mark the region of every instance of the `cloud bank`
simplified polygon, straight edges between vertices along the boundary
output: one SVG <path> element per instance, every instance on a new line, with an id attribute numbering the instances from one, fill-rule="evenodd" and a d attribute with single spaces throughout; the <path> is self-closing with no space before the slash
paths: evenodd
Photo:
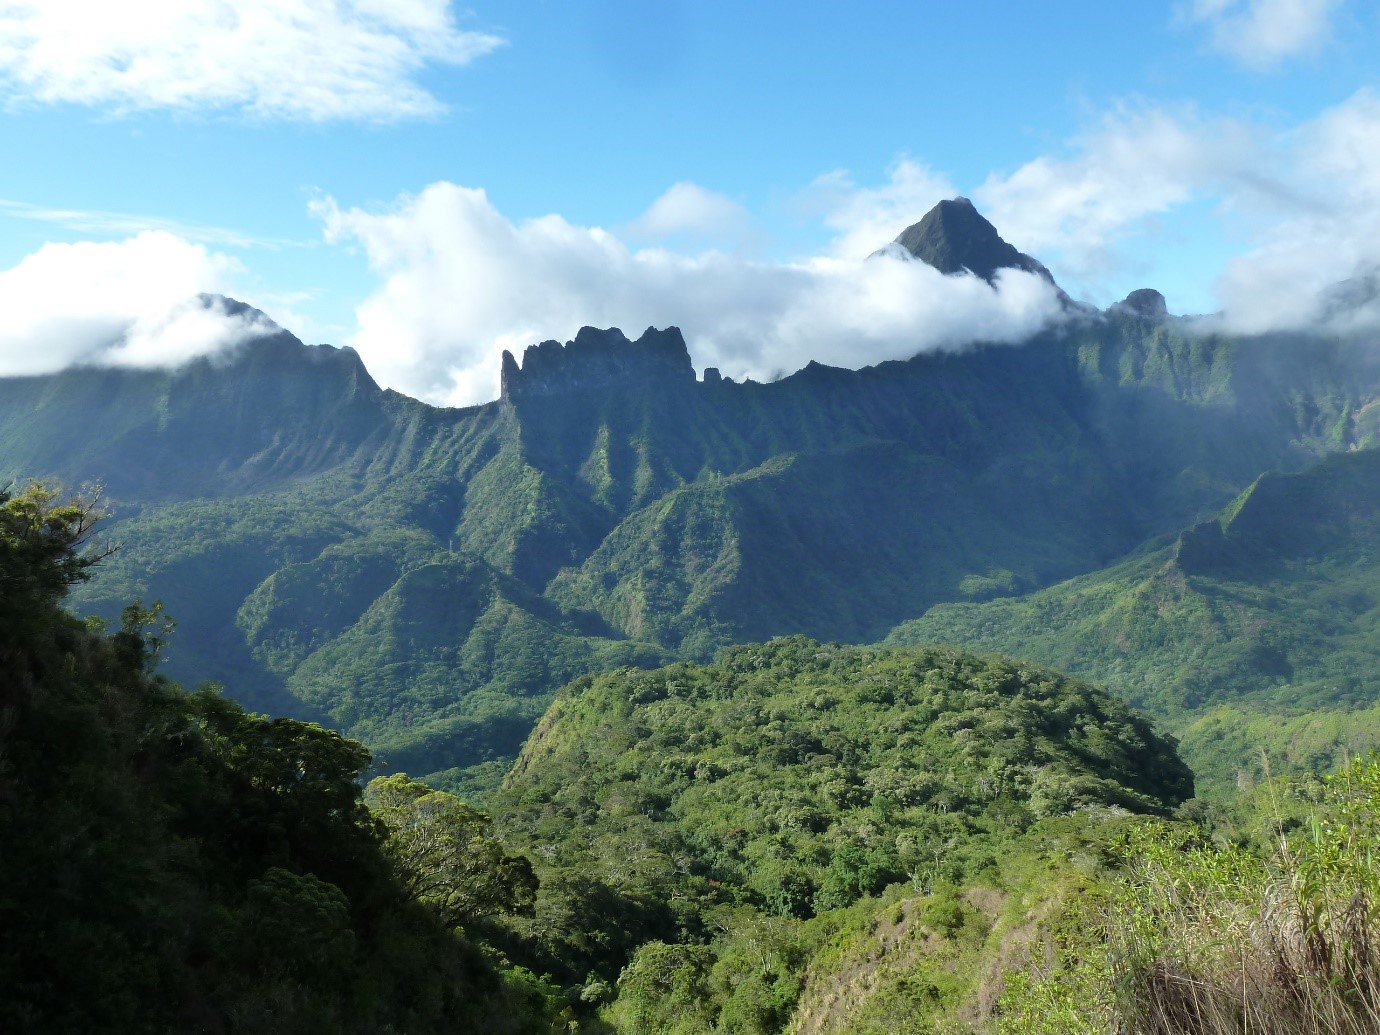
<path id="1" fill-rule="evenodd" d="M 1241 243 L 1238 254 L 1228 261 L 1214 286 L 1226 329 L 1250 333 L 1329 325 L 1339 282 L 1370 276 L 1380 265 L 1380 96 L 1365 88 L 1305 123 L 1284 129 L 1233 118 L 1205 118 L 1195 111 L 1131 105 L 1112 112 L 1061 156 L 1042 156 L 1007 174 L 993 174 L 972 193 L 977 205 L 1014 245 L 1044 260 L 1066 282 L 1094 283 L 1135 264 L 1130 252 L 1153 238 L 1158 220 L 1194 203 Z"/>
<path id="2" fill-rule="evenodd" d="M 222 304 L 205 305 L 198 293 L 227 291 L 240 264 L 162 231 L 148 231 L 122 241 L 101 243 L 47 244 L 8 270 L 0 271 L 0 312 L 6 315 L 0 327 L 0 376 L 48 374 L 75 365 L 142 367 L 175 366 L 199 356 L 219 353 L 278 328 L 267 319 L 228 314 Z"/>
<path id="3" fill-rule="evenodd" d="M 758 262 L 715 250 L 689 256 L 654 247 L 636 250 L 601 228 L 576 226 L 554 215 L 515 224 L 496 209 L 483 192 L 442 181 L 380 213 L 343 208 L 326 198 L 314 205 L 330 241 L 359 243 L 384 283 L 358 309 L 359 332 L 352 342 L 379 381 L 424 399 L 460 406 L 496 397 L 500 354 L 547 338 L 567 339 L 580 325 L 621 326 L 634 336 L 647 326 L 681 325 L 697 366 L 717 366 L 727 375 L 765 379 L 800 368 L 808 359 L 851 368 L 981 340 L 1011 342 L 1025 339 L 1061 311 L 1054 291 L 1039 277 L 1011 270 L 992 287 L 974 276 L 945 277 L 925 264 L 885 257 L 867 261 L 829 256 L 792 263 Z M 890 226 L 873 249 L 891 239 L 902 227 Z"/>
<path id="4" fill-rule="evenodd" d="M 468 404 L 496 397 L 500 354 L 547 338 L 568 339 L 581 325 L 620 326 L 632 336 L 647 326 L 681 325 L 697 364 L 764 381 L 814 361 L 853 367 L 979 341 L 1020 342 L 1060 312 L 1052 291 L 1039 279 L 1012 272 L 994 287 L 971 277 L 945 278 L 923 264 L 868 256 L 956 188 L 945 177 L 913 159 L 901 159 L 879 185 L 861 185 L 841 170 L 816 178 L 796 203 L 833 236 L 814 255 L 785 262 L 754 258 L 761 227 L 740 203 L 691 182 L 676 183 L 620 231 L 577 225 L 557 215 L 517 222 L 496 209 L 483 191 L 441 182 L 379 210 L 347 208 L 326 197 L 312 204 L 329 241 L 360 248 L 379 283 L 357 308 L 354 343 L 380 382 L 433 402 Z M 1373 332 L 1380 323 L 1380 95 L 1367 88 L 1302 124 L 1279 126 L 1142 103 L 1115 108 L 1065 149 L 988 178 L 970 193 L 1006 239 L 1042 260 L 1077 297 L 1136 266 L 1138 248 L 1165 249 L 1154 240 L 1158 223 L 1191 215 L 1214 224 L 1202 238 L 1215 246 L 1224 228 L 1237 244 L 1215 285 L 1224 329 L 1245 332 L 1323 328 Z M 53 210 L 0 201 L 8 214 L 126 235 L 122 241 L 48 245 L 0 275 L 0 374 L 42 373 L 77 363 L 172 365 L 235 345 L 263 329 L 188 300 L 201 292 L 226 293 L 243 269 L 213 247 L 249 242 L 221 228 L 149 227 L 141 217 Z"/>
<path id="5" fill-rule="evenodd" d="M 617 326 L 634 335 L 647 325 L 681 325 L 697 364 L 762 380 L 797 369 L 808 360 L 853 367 L 983 340 L 1022 341 L 1058 312 L 1051 291 L 1033 278 L 1011 273 L 994 288 L 972 278 L 944 278 L 922 263 L 864 259 L 955 189 L 942 175 L 903 158 L 880 186 L 858 186 L 846 172 L 819 177 L 800 199 L 835 234 L 824 255 L 792 262 L 754 261 L 735 253 L 631 246 L 616 234 L 549 216 L 516 224 L 493 207 L 484 192 L 439 182 L 381 212 L 342 208 L 327 198 L 315 206 L 330 240 L 360 244 L 382 284 L 358 309 L 355 345 L 381 381 L 425 399 L 463 405 L 495 397 L 499 354 L 547 338 L 568 339 L 580 325 Z M 1380 301 L 1365 296 L 1364 285 L 1380 281 L 1380 96 L 1365 89 L 1309 121 L 1284 130 L 1237 118 L 1204 117 L 1194 110 L 1128 104 L 1111 112 L 1060 156 L 1041 156 L 1007 174 L 993 174 L 973 193 L 979 207 L 1011 243 L 1047 262 L 1060 279 L 1097 283 L 1135 263 L 1127 253 L 1153 236 L 1156 221 L 1192 204 L 1245 243 L 1217 278 L 1218 327 L 1240 333 L 1318 329 L 1350 332 L 1380 327 Z M 739 206 L 692 183 L 674 186 L 632 226 L 670 237 L 701 224 L 722 235 L 748 218 Z"/>
<path id="6" fill-rule="evenodd" d="M 1248 124 L 1225 119 L 1205 120 L 1192 111 L 1179 112 L 1156 107 L 1121 107 L 1104 117 L 1094 129 L 1073 141 L 1070 156 L 1041 156 L 1007 175 L 992 175 L 972 194 L 981 211 L 1018 247 L 1055 264 L 1073 277 L 1096 279 L 1126 264 L 1118 243 L 1145 227 L 1147 222 L 1205 194 L 1244 187 L 1261 152 L 1257 131 Z"/>
<path id="7" fill-rule="evenodd" d="M 197 0 L 130 5 L 101 0 L 10 0 L 0 5 L 0 94 L 12 102 L 77 103 L 123 112 L 149 109 L 242 111 L 263 118 L 319 122 L 354 119 L 380 121 L 434 115 L 444 106 L 415 80 L 416 75 L 431 65 L 463 65 L 503 44 L 500 37 L 458 29 L 447 0 Z"/>

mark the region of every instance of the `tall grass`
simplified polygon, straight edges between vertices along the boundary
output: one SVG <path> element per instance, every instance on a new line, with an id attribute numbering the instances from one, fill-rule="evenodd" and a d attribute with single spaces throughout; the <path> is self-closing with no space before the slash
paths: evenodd
<path id="1" fill-rule="evenodd" d="M 1076 910 L 1065 926 L 1062 955 L 1046 973 L 1021 976 L 1008 988 L 998 1026 L 1003 1035 L 1052 1032 L 1128 1035 L 1378 1035 L 1380 1028 L 1380 758 L 1360 759 L 1329 780 L 1313 821 L 1264 860 L 1242 848 L 1217 846 L 1189 828 L 1161 825 L 1142 828 L 1126 846 L 1127 874 L 1099 901 Z"/>

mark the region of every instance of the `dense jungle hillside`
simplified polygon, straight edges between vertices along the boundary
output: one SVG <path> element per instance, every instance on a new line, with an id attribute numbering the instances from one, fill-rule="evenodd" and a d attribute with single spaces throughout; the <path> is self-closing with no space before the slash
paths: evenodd
<path id="1" fill-rule="evenodd" d="M 113 618 L 130 599 L 161 600 L 180 625 L 166 664 L 173 678 L 220 681 L 251 708 L 327 723 L 361 739 L 392 765 L 459 787 L 492 788 L 559 686 L 583 672 L 711 657 L 722 645 L 799 633 L 825 641 L 870 642 L 937 605 L 1014 596 L 1111 565 L 1150 541 L 1207 519 L 1268 470 L 1300 471 L 1328 453 L 1366 447 L 1375 437 L 1377 363 L 1361 342 L 1306 335 L 1241 338 L 1169 313 L 1158 293 L 1145 289 L 1103 313 L 1067 301 L 1063 319 L 1022 346 L 981 345 L 853 371 L 812 365 L 771 384 L 739 383 L 706 369 L 698 379 L 679 331 L 650 329 L 632 342 L 616 330 L 582 329 L 570 343 L 545 342 L 503 362 L 501 399 L 464 410 L 438 409 L 379 388 L 351 350 L 304 345 L 286 331 L 248 343 L 237 354 L 168 370 L 73 369 L 53 376 L 0 379 L 0 475 L 102 483 L 121 547 L 99 583 L 77 591 L 76 606 Z M 955 277 L 1030 266 L 966 201 L 944 202 L 892 246 Z"/>
<path id="2" fill-rule="evenodd" d="M 1303 473 L 1265 473 L 1215 517 L 1185 530 L 1172 541 L 1101 570 L 1020 598 L 940 605 L 891 632 L 894 643 L 952 642 L 1039 660 L 1104 684 L 1135 705 L 1160 717 L 1182 737 L 1184 753 L 1200 777 L 1200 792 L 1227 793 L 1237 781 L 1262 778 L 1262 750 L 1279 766 L 1321 774 L 1380 744 L 1380 713 L 1377 709 L 1377 538 L 1380 534 L 1380 452 L 1364 450 L 1329 457 Z"/>
<path id="3" fill-rule="evenodd" d="M 558 1011 L 542 983 L 497 961 L 467 929 L 488 913 L 530 910 L 536 881 L 527 860 L 506 854 L 489 833 L 488 820 L 455 800 L 397 776 L 371 785 L 374 811 L 366 807 L 360 780 L 371 760 L 364 747 L 311 723 L 252 715 L 216 692 L 189 693 L 154 672 L 169 628 L 158 608 L 127 607 L 116 632 L 75 619 L 59 606 L 69 587 L 89 577 L 103 550 L 89 544 L 99 512 L 88 500 L 65 501 L 34 487 L 0 494 L 0 818 L 0 1026 L 7 1032 L 449 1032 L 459 1030 L 524 1033 L 550 1029 Z M 419 851 L 419 830 L 435 848 Z"/>
<path id="4" fill-rule="evenodd" d="M 584 676 L 562 690 L 485 814 L 399 774 L 360 784 L 370 757 L 362 746 L 309 723 L 251 715 L 213 690 L 190 695 L 154 671 L 171 629 L 159 608 L 127 607 L 117 633 L 71 617 L 58 603 L 103 560 L 92 503 L 32 488 L 0 495 L 0 657 L 10 680 L 0 724 L 0 1016 L 11 1031 L 446 1031 L 603 1033 L 1029 1033 L 1289 1031 L 1351 1035 L 1373 1030 L 1375 964 L 1357 935 L 1372 931 L 1380 765 L 1359 761 L 1331 780 L 1273 784 L 1221 811 L 1191 800 L 1192 777 L 1168 741 L 1108 693 L 1048 670 L 942 648 L 843 648 L 796 637 L 724 651 L 717 662 Z"/>
<path id="5" fill-rule="evenodd" d="M 1192 795 L 1192 776 L 1166 740 L 1109 694 L 1051 671 L 944 650 L 839 647 L 796 637 L 726 650 L 713 665 L 682 663 L 650 672 L 628 669 L 579 679 L 561 691 L 491 803 L 502 836 L 534 858 L 542 883 L 534 919 L 513 924 L 540 933 L 549 954 L 538 969 L 581 979 L 620 1031 L 790 1031 L 820 1009 L 854 1027 L 867 1012 L 883 1011 L 866 1030 L 893 1031 L 879 1017 L 891 1010 L 906 1011 L 912 1027 L 971 1001 L 1001 936 L 986 940 L 1009 894 L 1022 892 L 1080 834 L 1063 817 L 1078 813 L 1086 824 L 1165 814 Z M 853 988 L 851 1005 L 822 1001 L 833 986 L 826 960 L 867 952 L 869 921 L 886 911 L 896 954 L 871 988 Z M 966 953 L 955 946 L 928 959 L 926 932 L 969 925 Z M 980 904 L 960 893 L 979 879 L 992 893 Z M 581 916 L 577 901 L 592 898 L 602 906 Z M 575 932 L 554 919 L 579 914 Z M 891 987 L 911 967 L 912 987 Z M 890 886 L 894 893 L 884 908 L 875 898 Z"/>

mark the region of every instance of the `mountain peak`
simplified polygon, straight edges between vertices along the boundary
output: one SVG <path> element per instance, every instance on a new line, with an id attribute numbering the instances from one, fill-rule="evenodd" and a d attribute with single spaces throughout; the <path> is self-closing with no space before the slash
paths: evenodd
<path id="1" fill-rule="evenodd" d="M 280 332 L 284 329 L 263 311 L 245 302 L 222 294 L 201 292 L 196 297 L 197 303 L 204 309 L 217 312 L 229 317 L 239 318 L 250 324 L 260 325 L 273 332 Z"/>
<path id="2" fill-rule="evenodd" d="M 1159 291 L 1149 288 L 1142 288 L 1130 292 L 1122 301 L 1111 307 L 1112 311 L 1155 322 L 1166 320 L 1169 316 L 1165 298 Z"/>
<path id="3" fill-rule="evenodd" d="M 1054 279 L 1045 266 L 1005 241 L 991 223 L 981 215 L 968 198 L 958 197 L 939 202 L 918 222 L 904 230 L 894 241 L 909 254 L 946 274 L 955 274 L 967 270 L 992 284 L 998 269 L 1013 268 L 1037 274 L 1053 285 Z"/>
<path id="4" fill-rule="evenodd" d="M 641 383 L 693 383 L 696 375 L 680 328 L 671 327 L 661 330 L 650 327 L 635 341 L 630 341 L 619 328 L 582 327 L 573 340 L 564 344 L 551 340 L 525 348 L 520 366 L 510 351 L 503 352 L 501 379 L 501 398 L 511 401 L 527 397 L 560 395 L 618 384 Z"/>

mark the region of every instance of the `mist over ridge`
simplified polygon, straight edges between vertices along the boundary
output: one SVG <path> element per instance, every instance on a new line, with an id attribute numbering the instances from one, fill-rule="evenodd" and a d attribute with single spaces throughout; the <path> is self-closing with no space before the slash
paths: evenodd
<path id="1" fill-rule="evenodd" d="M 1069 298 L 1043 263 L 1011 246 L 966 197 L 942 202 L 864 260 L 830 256 L 791 264 L 766 263 L 711 250 L 692 258 L 656 248 L 633 250 L 609 233 L 572 226 L 554 217 L 515 226 L 504 219 L 481 192 L 438 183 L 387 215 L 342 211 L 327 201 L 317 203 L 331 237 L 357 240 L 375 255 L 386 284 L 361 310 L 361 332 L 351 340 L 377 382 L 436 405 L 474 405 L 500 398 L 504 352 L 518 354 L 534 342 L 562 340 L 576 327 L 683 327 L 693 365 L 736 379 L 771 381 L 813 364 L 856 369 L 925 352 L 962 350 L 980 344 L 1019 344 L 1068 322 L 1100 319 L 1097 309 Z M 56 297 L 41 294 L 47 252 L 0 276 L 0 293 L 22 317 L 0 341 L 0 375 L 50 373 L 74 365 L 174 368 L 196 356 L 231 355 L 247 341 L 281 330 L 266 314 L 213 292 L 182 296 L 188 285 L 221 276 L 222 260 L 201 246 L 185 246 L 169 235 L 151 231 L 123 244 L 69 246 L 87 264 L 89 284 Z M 1200 333 L 1267 333 L 1276 319 L 1282 330 L 1358 334 L 1376 325 L 1374 277 L 1362 275 L 1320 294 L 1312 319 L 1215 314 L 1184 325 Z M 175 272 L 152 293 L 123 289 L 113 271 L 154 260 Z M 399 313 L 415 310 L 425 296 L 428 318 L 420 325 Z M 435 264 L 420 276 L 417 246 Z M 522 311 L 522 331 L 511 322 L 514 307 Z"/>

